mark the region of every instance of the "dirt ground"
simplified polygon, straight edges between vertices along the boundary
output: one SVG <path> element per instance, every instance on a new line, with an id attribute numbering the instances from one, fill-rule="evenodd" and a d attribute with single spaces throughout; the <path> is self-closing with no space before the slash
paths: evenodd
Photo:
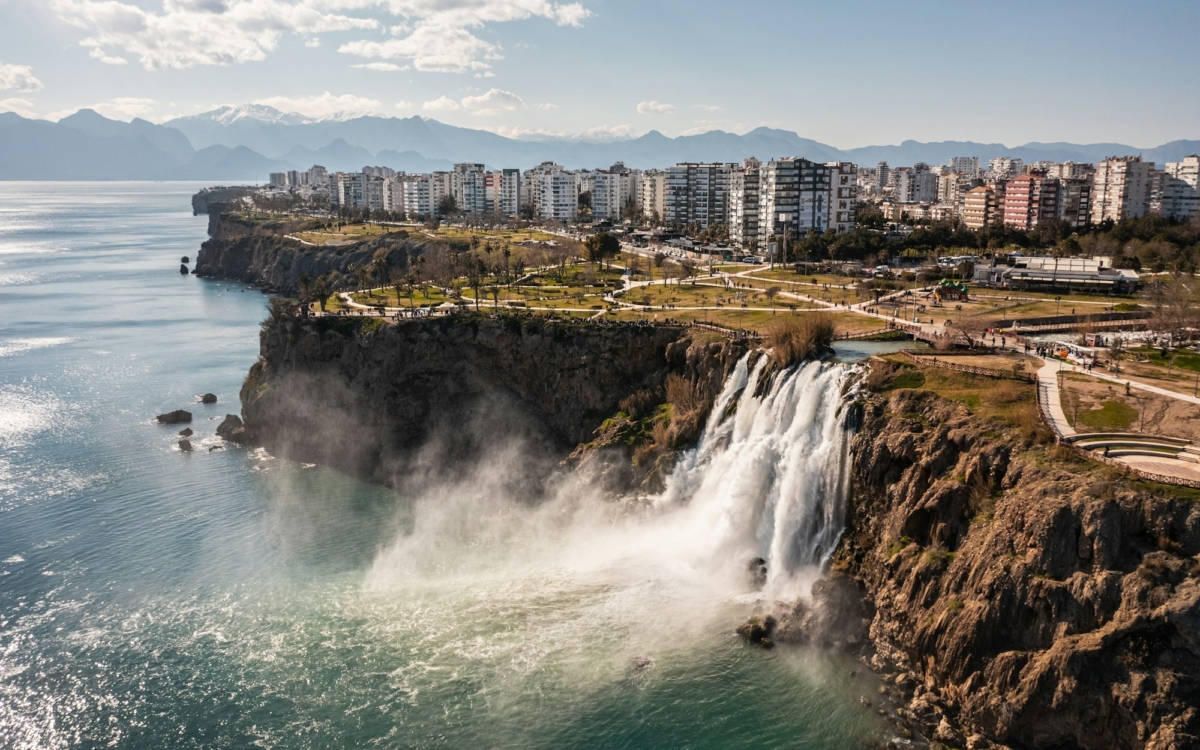
<path id="1" fill-rule="evenodd" d="M 1063 407 L 1068 419 L 1079 432 L 1130 431 L 1196 440 L 1200 437 L 1200 406 L 1135 389 L 1127 396 L 1123 386 L 1072 373 L 1063 375 Z M 1119 420 L 1106 428 L 1090 426 L 1079 415 L 1102 410 L 1106 402 L 1121 405 L 1127 408 L 1107 407 L 1110 412 L 1129 415 L 1128 424 L 1122 427 Z"/>

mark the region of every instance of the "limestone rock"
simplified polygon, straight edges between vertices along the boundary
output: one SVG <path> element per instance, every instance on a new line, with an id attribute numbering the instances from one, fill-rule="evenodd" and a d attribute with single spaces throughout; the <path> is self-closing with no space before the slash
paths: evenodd
<path id="1" fill-rule="evenodd" d="M 178 441 L 178 447 L 181 452 L 189 453 L 193 451 L 193 447 L 191 442 L 186 439 L 182 439 Z"/>
<path id="2" fill-rule="evenodd" d="M 217 395 L 210 393 L 206 393 L 201 396 L 200 401 L 203 404 L 212 404 L 217 403 Z"/>
<path id="3" fill-rule="evenodd" d="M 236 415 L 228 414 L 216 430 L 216 434 L 226 440 L 235 443 L 243 443 L 247 441 L 247 434 L 242 420 Z"/>
<path id="4" fill-rule="evenodd" d="M 194 431 L 190 428 L 186 428 L 178 433 L 179 437 L 187 438 L 193 435 Z"/>
<path id="5" fill-rule="evenodd" d="M 184 423 L 190 423 L 192 420 L 192 413 L 181 409 L 155 416 L 158 423 L 170 425 Z"/>

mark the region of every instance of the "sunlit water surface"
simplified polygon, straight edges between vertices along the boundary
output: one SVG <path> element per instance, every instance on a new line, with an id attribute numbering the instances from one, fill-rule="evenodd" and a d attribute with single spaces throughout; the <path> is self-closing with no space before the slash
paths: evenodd
<path id="1" fill-rule="evenodd" d="M 752 606 L 744 599 L 706 595 L 703 583 L 626 560 L 609 565 L 499 549 L 484 550 L 471 532 L 424 541 L 422 564 L 389 567 L 392 555 L 430 499 L 415 503 L 320 468 L 304 467 L 239 449 L 210 450 L 218 418 L 238 410 L 237 391 L 256 355 L 265 297 L 236 285 L 179 276 L 180 256 L 196 257 L 206 220 L 190 214 L 188 183 L 0 183 L 0 748 L 242 748 L 411 747 L 854 748 L 880 729 L 856 700 L 867 689 L 850 660 L 802 650 L 761 651 L 743 646 L 732 632 Z M 195 413 L 195 454 L 176 451 L 175 429 L 154 425 L 152 415 L 184 406 Z M 482 526 L 512 508 L 482 504 Z M 196 395 L 211 391 L 221 399 L 212 407 L 193 404 Z"/>

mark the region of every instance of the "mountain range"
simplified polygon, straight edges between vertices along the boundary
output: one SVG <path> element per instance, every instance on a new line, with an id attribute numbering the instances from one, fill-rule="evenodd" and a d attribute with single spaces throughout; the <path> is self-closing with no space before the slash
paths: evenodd
<path id="1" fill-rule="evenodd" d="M 622 140 L 526 140 L 510 138 L 487 131 L 453 126 L 422 117 L 392 118 L 369 116 L 311 118 L 261 105 L 243 105 L 175 119 L 160 125 L 139 118 L 129 122 L 109 119 L 87 108 L 56 122 L 25 118 L 13 113 L 0 113 L 0 180 L 115 180 L 119 179 L 265 181 L 269 172 L 323 165 L 331 171 L 356 171 L 369 164 L 410 172 L 444 170 L 459 162 L 479 162 L 494 167 L 528 168 L 549 160 L 570 168 L 604 168 L 618 161 L 635 168 L 663 167 L 680 162 L 736 162 L 753 155 L 763 160 L 783 156 L 800 156 L 819 161 L 848 161 L 867 166 L 884 160 L 893 166 L 946 163 L 953 156 L 978 156 L 982 163 L 1000 155 L 1032 160 L 1095 162 L 1112 155 L 1138 154 L 1161 165 L 1200 152 L 1200 140 L 1179 140 L 1148 149 L 1121 144 L 1030 143 L 1015 147 L 966 141 L 919 142 L 841 149 L 784 130 L 761 127 L 741 135 L 720 131 L 670 138 L 657 131 Z"/>

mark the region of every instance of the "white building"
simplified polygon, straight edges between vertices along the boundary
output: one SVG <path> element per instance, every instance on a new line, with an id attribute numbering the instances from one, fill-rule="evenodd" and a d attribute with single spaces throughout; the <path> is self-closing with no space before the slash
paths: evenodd
<path id="1" fill-rule="evenodd" d="M 996 177 L 1012 177 L 1020 174 L 1023 170 L 1023 162 L 1021 158 L 1005 157 L 1002 156 L 991 159 L 989 165 L 989 171 Z"/>
<path id="2" fill-rule="evenodd" d="M 979 157 L 952 157 L 948 165 L 949 171 L 962 175 L 972 177 L 978 176 L 979 172 Z"/>
<path id="3" fill-rule="evenodd" d="M 760 207 L 759 203 L 761 172 L 761 164 L 755 159 L 747 159 L 742 167 L 731 172 L 730 187 L 730 240 L 741 248 L 756 248 L 760 239 L 759 234 Z"/>
<path id="4" fill-rule="evenodd" d="M 831 192 L 830 167 L 796 157 L 769 160 L 762 168 L 759 197 L 760 210 L 759 234 L 763 241 L 773 237 L 780 238 L 789 233 L 797 239 L 813 233 L 823 233 L 829 226 Z"/>
<path id="5" fill-rule="evenodd" d="M 1183 220 L 1200 212 L 1200 156 L 1192 155 L 1179 162 L 1168 162 L 1162 172 L 1156 172 L 1151 205 L 1152 212 L 1169 218 Z"/>
<path id="6" fill-rule="evenodd" d="M 576 175 L 551 162 L 545 162 L 537 167 L 525 172 L 522 190 L 529 193 L 529 201 L 533 204 L 535 216 L 544 221 L 554 220 L 566 222 L 576 219 L 578 208 L 578 190 L 576 182 Z"/>
<path id="7" fill-rule="evenodd" d="M 451 193 L 454 197 L 457 208 L 464 214 L 471 217 L 480 217 L 488 213 L 486 182 L 486 172 L 483 164 L 463 163 L 455 165 L 451 177 Z"/>
<path id="8" fill-rule="evenodd" d="M 432 216 L 434 206 L 431 201 L 430 182 L 428 175 L 414 175 L 402 182 L 404 211 L 410 219 L 420 216 Z"/>
<path id="9" fill-rule="evenodd" d="M 453 192 L 453 186 L 451 173 L 443 171 L 436 171 L 429 174 L 429 186 L 431 210 L 431 215 L 439 215 L 440 207 L 447 197 L 454 197 Z"/>
<path id="10" fill-rule="evenodd" d="M 518 216 L 523 203 L 521 175 L 519 169 L 504 169 L 497 173 L 500 180 L 496 190 L 496 210 L 504 216 L 513 217 Z"/>
<path id="11" fill-rule="evenodd" d="M 1106 220 L 1120 221 L 1124 219 L 1145 216 L 1149 211 L 1153 182 L 1153 162 L 1143 162 L 1140 156 L 1110 157 L 1097 165 L 1093 178 L 1091 221 L 1098 224 Z"/>
<path id="12" fill-rule="evenodd" d="M 638 202 L 644 215 L 648 221 L 655 223 L 661 222 L 665 212 L 666 173 L 659 170 L 642 172 L 638 188 Z"/>

